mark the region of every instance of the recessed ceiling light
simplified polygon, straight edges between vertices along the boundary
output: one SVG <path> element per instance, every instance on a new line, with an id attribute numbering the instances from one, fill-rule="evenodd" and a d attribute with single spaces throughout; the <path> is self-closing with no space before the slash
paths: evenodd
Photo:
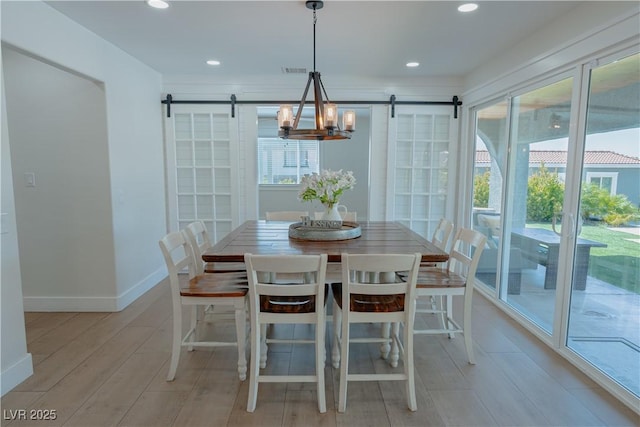
<path id="1" fill-rule="evenodd" d="M 458 7 L 458 11 L 463 12 L 471 12 L 477 9 L 478 7 L 478 5 L 474 3 L 469 3 L 461 5 Z"/>
<path id="2" fill-rule="evenodd" d="M 205 62 L 209 65 L 216 66 L 217 66 L 221 64 L 220 61 L 216 60 L 209 60 Z"/>
<path id="3" fill-rule="evenodd" d="M 147 4 L 150 6 L 154 8 L 161 9 L 165 9 L 169 7 L 169 4 L 166 2 L 162 0 L 147 0 Z"/>
<path id="4" fill-rule="evenodd" d="M 412 62 L 408 62 L 406 65 L 406 66 L 411 68 L 416 67 L 418 67 L 420 65 L 419 62 L 415 62 L 416 61 Z"/>

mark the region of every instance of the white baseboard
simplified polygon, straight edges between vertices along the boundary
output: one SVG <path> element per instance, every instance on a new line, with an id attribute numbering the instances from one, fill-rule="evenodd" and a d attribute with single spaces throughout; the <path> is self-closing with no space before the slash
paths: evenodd
<path id="1" fill-rule="evenodd" d="M 133 287 L 118 296 L 117 301 L 117 311 L 122 310 L 146 292 L 155 286 L 168 275 L 166 266 L 155 271 Z"/>
<path id="2" fill-rule="evenodd" d="M 33 368 L 32 357 L 30 353 L 26 353 L 21 359 L 0 373 L 0 377 L 1 395 L 3 396 L 15 387 L 21 383 L 33 374 Z"/>
<path id="3" fill-rule="evenodd" d="M 68 311 L 73 312 L 115 312 L 120 311 L 125 308 L 134 301 L 165 278 L 167 275 L 166 267 L 161 267 L 120 295 L 113 297 L 95 296 L 97 297 L 59 297 L 55 296 L 35 297 L 27 296 L 23 297 L 24 311 L 64 312 Z"/>

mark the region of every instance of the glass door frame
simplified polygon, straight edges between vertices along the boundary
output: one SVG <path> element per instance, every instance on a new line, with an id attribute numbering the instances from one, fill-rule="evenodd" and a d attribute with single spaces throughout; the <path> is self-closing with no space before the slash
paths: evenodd
<path id="1" fill-rule="evenodd" d="M 584 170 L 583 158 L 586 148 L 588 113 L 588 106 L 591 87 L 591 76 L 593 70 L 626 57 L 640 53 L 640 44 L 635 44 L 629 47 L 606 54 L 576 67 L 578 75 L 574 84 L 580 87 L 573 93 L 578 99 L 572 100 L 578 107 L 571 113 L 571 123 L 576 123 L 570 130 L 570 139 L 573 134 L 576 147 L 573 153 L 568 152 L 565 188 L 565 200 L 563 206 L 563 216 L 567 215 L 570 219 L 569 229 L 565 233 L 566 225 L 563 226 L 560 251 L 570 251 L 572 257 L 561 263 L 557 277 L 568 283 L 572 283 L 572 275 L 576 249 L 575 240 L 579 234 L 580 208 L 582 184 L 582 177 Z M 568 345 L 570 326 L 571 303 L 573 286 L 565 286 L 562 293 L 556 293 L 556 304 L 560 309 L 555 314 L 555 320 L 558 326 L 557 333 L 552 337 L 554 348 L 577 367 L 594 379 L 606 389 L 630 407 L 638 408 L 639 399 L 583 357 Z M 566 267 L 570 260 L 571 270 Z"/>
<path id="2" fill-rule="evenodd" d="M 478 283 L 475 288 L 486 296 L 496 305 L 521 324 L 529 331 L 552 347 L 557 352 L 579 369 L 631 408 L 637 408 L 638 399 L 611 378 L 599 370 L 567 345 L 569 330 L 571 299 L 575 252 L 575 243 L 578 233 L 582 175 L 584 154 L 586 143 L 587 121 L 591 71 L 601 66 L 640 52 L 640 44 L 636 41 L 608 49 L 606 53 L 600 52 L 589 59 L 584 59 L 536 79 L 525 82 L 515 89 L 505 91 L 503 97 L 492 96 L 468 106 L 469 115 L 464 126 L 468 126 L 466 134 L 471 142 L 469 152 L 465 153 L 466 169 L 471 171 L 461 175 L 467 182 L 465 186 L 467 207 L 464 211 L 466 223 L 470 223 L 473 194 L 473 172 L 475 165 L 475 155 L 477 120 L 477 114 L 482 109 L 507 99 L 508 121 L 507 129 L 511 128 L 512 98 L 566 77 L 573 77 L 568 148 L 562 216 L 568 218 L 561 230 L 561 240 L 559 266 L 557 277 L 559 282 L 556 291 L 552 335 L 549 334 L 507 303 L 504 298 L 507 293 L 507 284 L 504 279 L 508 274 L 508 264 L 502 260 L 499 265 L 496 289 Z M 512 185 L 509 173 L 512 166 L 510 160 L 506 166 L 506 177 L 503 184 L 502 208 L 507 211 L 509 185 Z M 505 236 L 511 230 L 508 221 L 502 221 L 502 232 Z M 511 131 L 509 130 L 508 146 L 511 150 Z M 499 256 L 503 257 L 504 249 L 501 244 Z"/>

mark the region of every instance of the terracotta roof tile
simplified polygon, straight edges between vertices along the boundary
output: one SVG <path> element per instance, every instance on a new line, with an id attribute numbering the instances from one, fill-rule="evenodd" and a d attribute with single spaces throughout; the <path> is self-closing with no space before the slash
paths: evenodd
<path id="1" fill-rule="evenodd" d="M 640 165 L 640 159 L 634 157 L 621 154 L 610 151 L 586 151 L 584 164 L 596 164 L 600 165 L 605 164 L 633 164 Z M 538 164 L 542 162 L 546 164 L 564 164 L 567 160 L 567 151 L 530 151 L 530 163 Z M 476 163 L 490 163 L 490 158 L 488 151 L 476 151 Z"/>

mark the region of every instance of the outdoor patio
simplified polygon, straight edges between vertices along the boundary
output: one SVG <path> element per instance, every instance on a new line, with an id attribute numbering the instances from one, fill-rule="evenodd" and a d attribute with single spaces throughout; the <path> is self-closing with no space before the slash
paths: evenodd
<path id="1" fill-rule="evenodd" d="M 640 396 L 640 295 L 623 289 L 587 275 L 587 290 L 576 290 L 572 291 L 569 334 L 569 347 L 600 369 L 617 380 L 635 394 Z M 550 332 L 553 324 L 553 312 L 555 300 L 555 289 L 543 289 L 545 267 L 539 265 L 536 270 L 528 269 L 522 271 L 522 287 L 520 295 L 508 295 L 507 302 L 545 330 Z"/>

